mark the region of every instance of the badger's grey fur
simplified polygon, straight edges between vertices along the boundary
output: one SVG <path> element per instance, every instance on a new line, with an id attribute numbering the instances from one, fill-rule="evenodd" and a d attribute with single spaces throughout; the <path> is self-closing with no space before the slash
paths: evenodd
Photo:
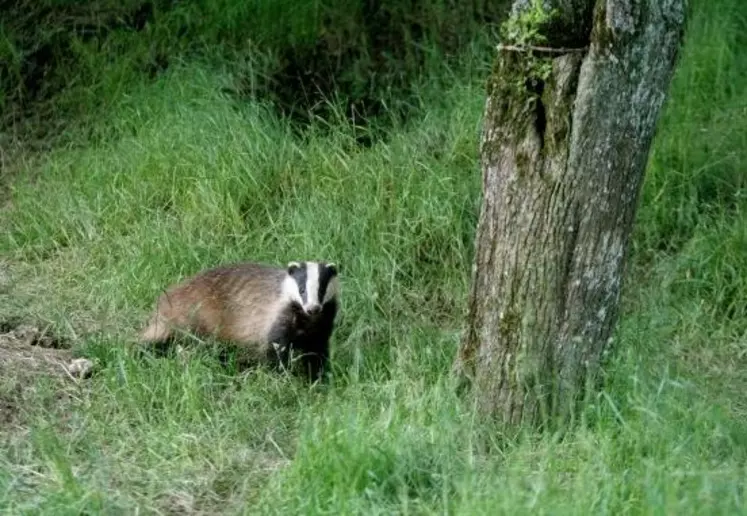
<path id="1" fill-rule="evenodd" d="M 328 364 L 329 342 L 338 308 L 338 286 L 337 269 L 334 264 L 322 262 L 290 262 L 286 268 L 254 263 L 245 263 L 223 266 L 203 271 L 169 288 L 158 298 L 156 311 L 141 335 L 141 343 L 162 343 L 171 339 L 176 331 L 184 331 L 203 336 L 211 336 L 241 346 L 258 360 L 288 367 L 290 354 L 299 355 L 304 371 L 314 379 L 321 378 Z"/>

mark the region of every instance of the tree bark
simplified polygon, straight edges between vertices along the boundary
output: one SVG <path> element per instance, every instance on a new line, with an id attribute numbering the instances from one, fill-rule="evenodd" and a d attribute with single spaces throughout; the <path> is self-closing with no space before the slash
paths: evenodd
<path id="1" fill-rule="evenodd" d="M 674 68 L 685 22 L 685 0 L 544 0 L 556 13 L 539 27 L 543 42 L 533 45 L 503 39 L 489 83 L 481 143 L 483 198 L 478 226 L 467 326 L 455 364 L 459 374 L 471 381 L 478 409 L 483 415 L 513 425 L 524 423 L 535 425 L 559 416 L 565 420 L 572 416 L 580 398 L 595 377 L 617 321 L 622 277 L 637 201 L 656 124 Z M 516 0 L 512 17 L 528 10 L 532 0 Z"/>

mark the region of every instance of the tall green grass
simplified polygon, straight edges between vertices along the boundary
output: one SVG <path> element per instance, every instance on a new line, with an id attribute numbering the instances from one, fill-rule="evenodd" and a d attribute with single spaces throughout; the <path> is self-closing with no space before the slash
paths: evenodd
<path id="1" fill-rule="evenodd" d="M 357 128 L 343 120 L 300 137 L 261 103 L 239 104 L 221 91 L 227 78 L 199 60 L 186 61 L 155 80 L 113 96 L 94 144 L 51 151 L 13 181 L 10 207 L 0 212 L 0 252 L 13 269 L 11 291 L 0 292 L 0 318 L 18 315 L 51 322 L 58 332 L 79 338 L 75 350 L 99 360 L 99 374 L 61 399 L 43 378 L 23 391 L 25 430 L 0 429 L 0 509 L 10 513 L 145 513 L 415 514 L 732 514 L 744 512 L 747 417 L 745 410 L 747 332 L 744 303 L 747 296 L 747 201 L 744 197 L 747 126 L 744 116 L 746 60 L 739 46 L 747 25 L 737 0 L 694 4 L 687 40 L 653 150 L 635 237 L 635 249 L 613 358 L 606 370 L 605 389 L 587 409 L 582 422 L 563 437 L 526 434 L 511 439 L 494 432 L 495 452 L 479 455 L 472 441 L 480 428 L 468 399 L 458 398 L 447 374 L 462 328 L 480 189 L 477 143 L 484 97 L 484 70 L 422 77 L 420 95 L 425 115 L 389 129 L 388 137 L 367 149 L 356 145 Z M 259 369 L 238 374 L 206 350 L 187 360 L 136 358 L 126 345 L 143 322 L 163 285 L 209 265 L 244 259 L 278 262 L 308 258 L 332 259 L 342 265 L 342 310 L 333 342 L 334 379 L 330 386 L 315 389 Z M 15 393 L 11 378 L 0 396 Z"/>

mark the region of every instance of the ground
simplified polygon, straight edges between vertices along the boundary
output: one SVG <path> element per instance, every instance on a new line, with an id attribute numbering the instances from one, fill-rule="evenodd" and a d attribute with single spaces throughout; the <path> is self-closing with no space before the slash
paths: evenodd
<path id="1" fill-rule="evenodd" d="M 20 324 L 16 325 L 6 324 L 0 326 L 0 376 L 2 383 L 0 390 L 0 424 L 4 426 L 22 424 L 26 392 L 34 390 L 41 377 L 51 378 L 60 398 L 65 398 L 70 390 L 79 388 L 79 373 L 77 368 L 81 362 L 74 360 L 71 350 L 65 347 L 63 343 L 53 335 L 34 326 Z"/>

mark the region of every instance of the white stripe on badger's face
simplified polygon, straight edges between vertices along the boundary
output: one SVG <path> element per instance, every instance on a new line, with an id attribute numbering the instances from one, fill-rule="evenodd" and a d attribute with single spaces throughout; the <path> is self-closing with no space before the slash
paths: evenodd
<path id="1" fill-rule="evenodd" d="M 320 275 L 319 264 L 314 262 L 306 262 L 306 269 L 307 276 L 306 281 L 306 303 L 303 304 L 303 308 L 305 312 L 308 312 L 314 308 L 319 308 L 321 303 L 318 297 L 319 291 L 319 283 Z"/>

